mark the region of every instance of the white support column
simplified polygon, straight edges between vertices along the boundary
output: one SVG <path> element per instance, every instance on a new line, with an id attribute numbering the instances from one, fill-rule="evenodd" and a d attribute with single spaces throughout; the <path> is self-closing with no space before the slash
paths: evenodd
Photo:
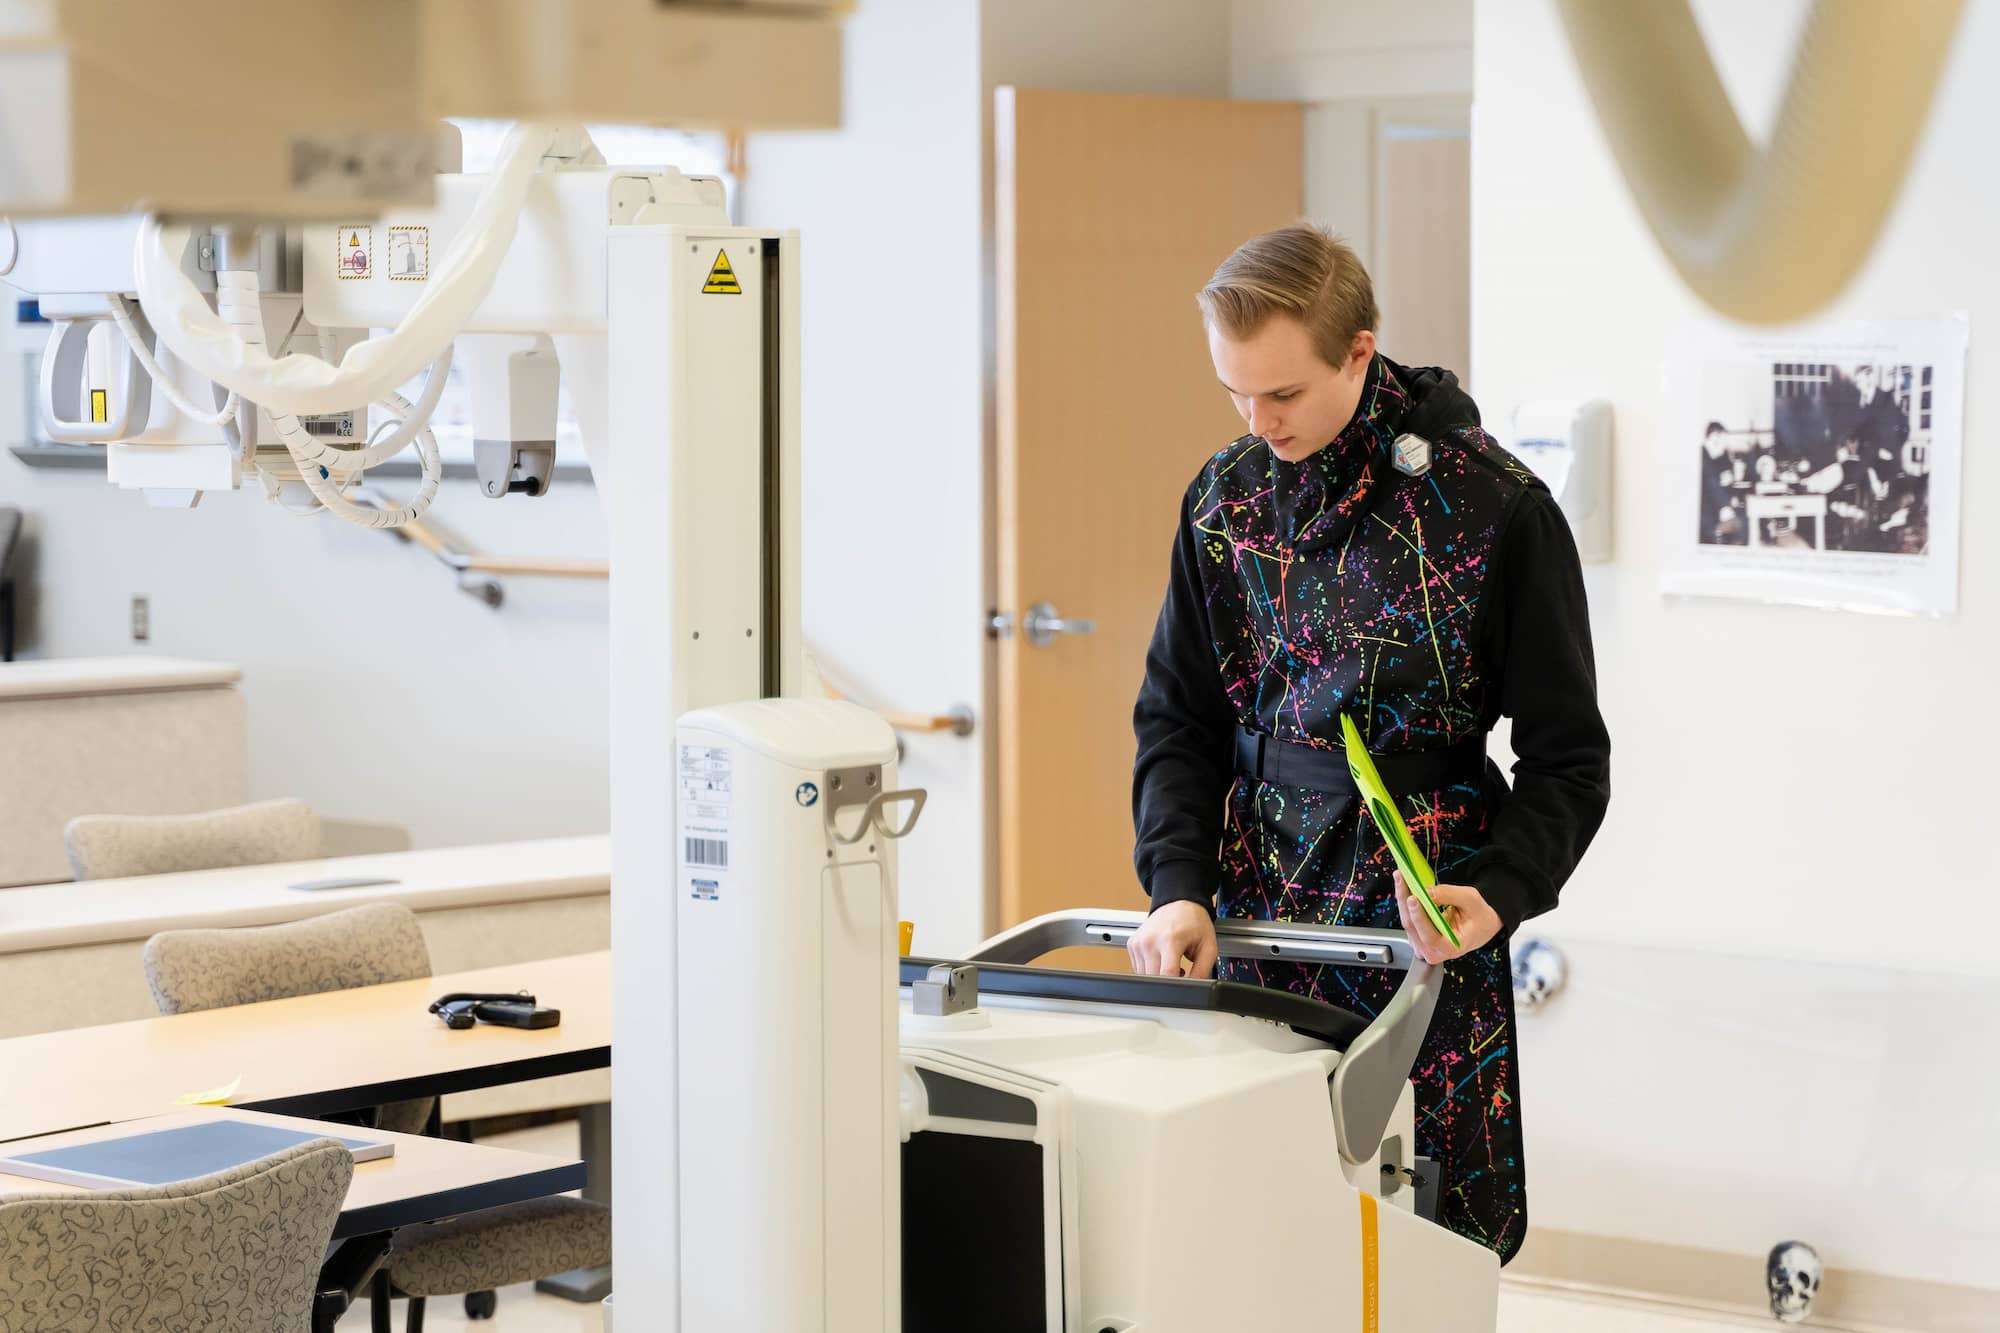
<path id="1" fill-rule="evenodd" d="M 703 1074 L 683 1067 L 677 1027 L 683 999 L 678 962 L 675 720 L 688 710 L 763 696 L 765 641 L 776 633 L 784 656 L 779 687 L 797 687 L 797 349 L 795 284 L 785 283 L 767 304 L 765 234 L 725 226 L 627 226 L 614 227 L 608 239 L 608 346 L 605 375 L 612 484 L 606 487 L 612 551 L 610 725 L 614 1043 L 614 1300 L 624 1326 L 674 1333 L 682 1327 L 681 1085 Z M 778 432 L 778 502 L 765 505 L 767 428 Z M 778 604 L 767 613 L 765 572 L 775 549 Z M 778 320 L 775 356 L 766 337 L 767 312 Z M 781 541 L 767 543 L 767 515 L 777 519 Z M 778 394 L 766 394 L 767 365 L 780 377 Z M 739 960 L 746 986 L 756 959 Z M 717 1206 L 697 1198 L 686 1209 Z"/>
<path id="2" fill-rule="evenodd" d="M 609 236 L 608 425 L 615 483 L 604 487 L 611 532 L 610 637 L 610 817 L 612 840 L 613 1037 L 614 1295 L 620 1326 L 678 1333 L 677 1093 L 675 1051 L 676 998 L 672 966 L 676 951 L 672 756 L 675 718 L 686 709 L 675 664 L 677 551 L 671 517 L 676 502 L 671 434 L 678 385 L 670 372 L 679 350 L 676 303 L 668 297 L 675 268 L 671 227 L 623 227 Z"/>

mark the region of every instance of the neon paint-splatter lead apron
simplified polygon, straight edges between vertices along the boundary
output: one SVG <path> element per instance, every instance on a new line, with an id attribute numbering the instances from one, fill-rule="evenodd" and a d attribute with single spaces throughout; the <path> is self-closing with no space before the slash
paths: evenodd
<path id="1" fill-rule="evenodd" d="M 1480 746 L 1499 712 L 1480 648 L 1485 606 L 1504 524 L 1524 489 L 1541 484 L 1474 424 L 1440 433 L 1423 474 L 1408 476 L 1390 463 L 1411 399 L 1393 367 L 1376 358 L 1353 422 L 1331 445 L 1298 464 L 1284 464 L 1253 436 L 1214 456 L 1196 486 L 1193 514 L 1209 628 L 1227 697 L 1242 731 L 1339 752 L 1341 712 L 1353 714 L 1374 754 L 1393 756 Z M 1413 1073 L 1417 1151 L 1439 1162 L 1438 1222 L 1510 1259 L 1524 1237 L 1527 1219 L 1509 952 L 1503 938 L 1446 967 L 1446 985 Z M 1221 850 L 1220 915 L 1400 929 L 1387 849 L 1351 794 L 1260 781 L 1240 770 L 1229 792 Z M 1506 784 L 1481 753 L 1462 777 L 1399 799 L 1412 834 L 1444 883 L 1485 843 Z M 1372 1017 L 1390 999 L 1403 974 L 1388 970 L 1229 959 L 1222 976 L 1304 994 Z"/>

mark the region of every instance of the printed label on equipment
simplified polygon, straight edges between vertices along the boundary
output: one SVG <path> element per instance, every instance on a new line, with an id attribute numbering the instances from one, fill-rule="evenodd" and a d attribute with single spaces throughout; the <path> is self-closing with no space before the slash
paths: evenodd
<path id="1" fill-rule="evenodd" d="M 679 749 L 678 829 L 680 844 L 679 857 L 690 896 L 700 901 L 717 901 L 722 880 L 730 867 L 730 829 L 733 765 L 730 749 L 718 746 L 682 745 Z"/>
<path id="2" fill-rule="evenodd" d="M 388 230 L 388 275 L 392 281 L 427 282 L 429 263 L 428 226 L 391 226 Z"/>
<path id="3" fill-rule="evenodd" d="M 716 258 L 709 271 L 702 290 L 703 294 L 742 294 L 742 289 L 725 250 L 719 250 Z"/>
<path id="4" fill-rule="evenodd" d="M 339 277 L 344 280 L 367 279 L 372 277 L 372 227 L 367 224 L 344 224 L 336 230 L 337 268 Z"/>
<path id="5" fill-rule="evenodd" d="M 353 442 L 357 440 L 356 413 L 351 410 L 342 412 L 298 417 L 299 422 L 309 435 L 317 439 L 339 442 Z"/>

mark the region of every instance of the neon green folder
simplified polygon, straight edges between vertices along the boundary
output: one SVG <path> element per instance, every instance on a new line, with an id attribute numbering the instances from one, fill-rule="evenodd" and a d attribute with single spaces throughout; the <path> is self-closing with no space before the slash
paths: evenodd
<path id="1" fill-rule="evenodd" d="M 1434 926 L 1457 948 L 1461 943 L 1458 936 L 1428 891 L 1436 882 L 1435 874 L 1412 839 L 1351 717 L 1343 714 L 1341 719 L 1346 756 L 1350 772 L 1368 810 L 1404 880 Z"/>

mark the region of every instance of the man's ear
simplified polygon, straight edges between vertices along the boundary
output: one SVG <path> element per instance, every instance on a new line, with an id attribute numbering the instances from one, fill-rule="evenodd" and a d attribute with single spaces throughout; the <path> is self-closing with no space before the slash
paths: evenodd
<path id="1" fill-rule="evenodd" d="M 1376 351 L 1376 338 L 1373 331 L 1364 329 L 1355 335 L 1350 345 L 1348 370 L 1363 370 Z"/>

